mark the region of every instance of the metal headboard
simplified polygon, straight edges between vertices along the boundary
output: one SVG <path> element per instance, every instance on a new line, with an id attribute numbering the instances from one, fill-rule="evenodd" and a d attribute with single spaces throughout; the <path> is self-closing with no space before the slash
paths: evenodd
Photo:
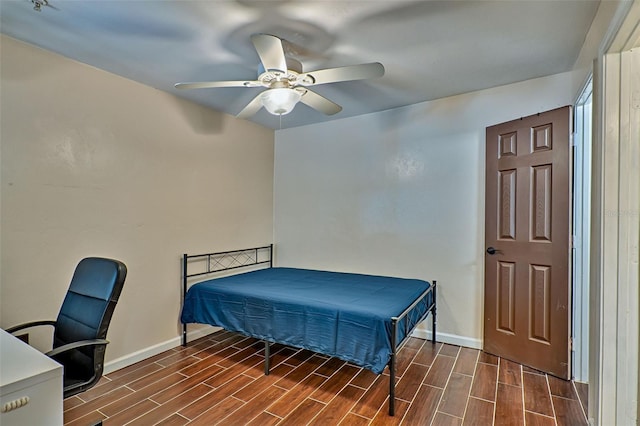
<path id="1" fill-rule="evenodd" d="M 184 304 L 184 299 L 187 292 L 188 282 L 189 278 L 242 268 L 247 268 L 258 265 L 268 264 L 269 269 L 273 266 L 273 244 L 270 245 L 245 249 L 192 255 L 183 254 L 182 265 L 183 288 L 182 291 L 182 307 Z M 192 273 L 188 273 L 189 263 L 195 261 L 202 260 L 205 265 L 204 270 Z M 187 339 L 187 326 L 183 323 L 182 345 L 186 347 Z"/>

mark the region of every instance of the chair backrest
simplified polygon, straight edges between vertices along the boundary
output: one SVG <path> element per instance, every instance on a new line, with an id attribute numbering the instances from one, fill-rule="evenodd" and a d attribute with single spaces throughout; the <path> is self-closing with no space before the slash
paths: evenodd
<path id="1" fill-rule="evenodd" d="M 120 261 L 104 258 L 90 257 L 81 260 L 76 268 L 67 293 L 60 310 L 56 322 L 53 339 L 53 348 L 66 344 L 83 340 L 98 339 L 105 339 L 111 318 L 123 287 L 127 272 L 126 266 Z M 55 359 L 64 365 L 65 385 L 65 395 L 67 386 L 75 384 L 86 390 L 95 384 L 102 376 L 105 348 L 104 344 L 99 346 L 78 348 Z"/>

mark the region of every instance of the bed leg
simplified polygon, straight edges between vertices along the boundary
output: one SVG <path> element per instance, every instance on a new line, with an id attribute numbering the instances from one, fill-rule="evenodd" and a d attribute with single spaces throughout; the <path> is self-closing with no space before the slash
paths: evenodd
<path id="1" fill-rule="evenodd" d="M 437 343 L 436 342 L 436 323 L 437 325 L 436 316 L 436 312 L 434 307 L 434 311 L 432 313 L 432 339 L 431 339 L 433 344 Z"/>
<path id="2" fill-rule="evenodd" d="M 265 342 L 265 362 L 264 367 L 265 371 L 265 375 L 269 375 L 270 371 L 270 348 L 269 343 L 266 339 Z"/>
<path id="3" fill-rule="evenodd" d="M 389 389 L 389 416 L 394 416 L 395 410 L 395 352 L 391 356 L 389 367 L 390 376 Z"/>
<path id="4" fill-rule="evenodd" d="M 435 344 L 436 342 L 436 326 L 437 322 L 436 318 L 437 314 L 437 299 L 436 301 L 437 292 L 436 294 L 437 284 L 435 280 L 433 280 L 433 299 L 432 320 L 432 343 Z"/>
<path id="5" fill-rule="evenodd" d="M 183 253 L 182 266 L 182 276 L 183 280 L 182 285 L 183 283 L 181 302 L 181 311 L 183 309 L 187 290 L 187 280 L 188 272 L 187 274 L 188 260 L 188 255 Z M 187 327 L 186 323 L 183 323 L 182 338 L 182 346 L 186 348 L 187 342 Z"/>
<path id="6" fill-rule="evenodd" d="M 395 384 L 396 362 L 397 344 L 396 340 L 397 336 L 397 332 L 398 318 L 392 318 L 391 341 L 391 346 L 392 350 L 389 363 L 389 371 L 390 375 L 389 384 L 389 416 L 394 416 L 395 410 Z"/>

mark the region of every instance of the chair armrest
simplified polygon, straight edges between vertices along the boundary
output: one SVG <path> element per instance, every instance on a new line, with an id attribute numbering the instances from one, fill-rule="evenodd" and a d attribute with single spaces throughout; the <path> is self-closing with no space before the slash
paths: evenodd
<path id="1" fill-rule="evenodd" d="M 102 339 L 93 339 L 89 340 L 85 340 L 74 342 L 60 346 L 44 354 L 48 356 L 52 357 L 56 356 L 68 351 L 82 347 L 90 346 L 105 345 L 109 343 L 109 341 Z"/>
<path id="2" fill-rule="evenodd" d="M 56 321 L 48 320 L 44 320 L 40 321 L 35 321 L 17 325 L 12 327 L 6 328 L 5 331 L 9 333 L 13 333 L 20 330 L 27 328 L 38 326 L 47 325 L 55 326 L 56 325 Z"/>

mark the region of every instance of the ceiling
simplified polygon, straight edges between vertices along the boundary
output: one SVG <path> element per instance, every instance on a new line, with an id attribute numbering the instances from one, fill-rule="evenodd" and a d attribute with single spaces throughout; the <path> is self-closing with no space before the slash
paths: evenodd
<path id="1" fill-rule="evenodd" d="M 381 61 L 386 69 L 385 75 L 377 79 L 336 83 L 314 86 L 314 91 L 342 106 L 343 111 L 329 117 L 301 103 L 289 114 L 278 118 L 262 109 L 249 120 L 274 129 L 292 127 L 384 110 L 571 70 L 577 58 L 598 7 L 599 0 L 422 1 L 396 0 L 354 0 L 348 1 L 312 0 L 52 0 L 37 13 L 30 0 L 0 0 L 0 31 L 10 36 L 90 65 L 236 116 L 263 88 L 221 88 L 176 90 L 173 83 L 187 81 L 256 80 L 260 60 L 250 40 L 251 33 L 269 33 L 285 39 L 286 54 L 302 63 L 304 71 Z"/>

